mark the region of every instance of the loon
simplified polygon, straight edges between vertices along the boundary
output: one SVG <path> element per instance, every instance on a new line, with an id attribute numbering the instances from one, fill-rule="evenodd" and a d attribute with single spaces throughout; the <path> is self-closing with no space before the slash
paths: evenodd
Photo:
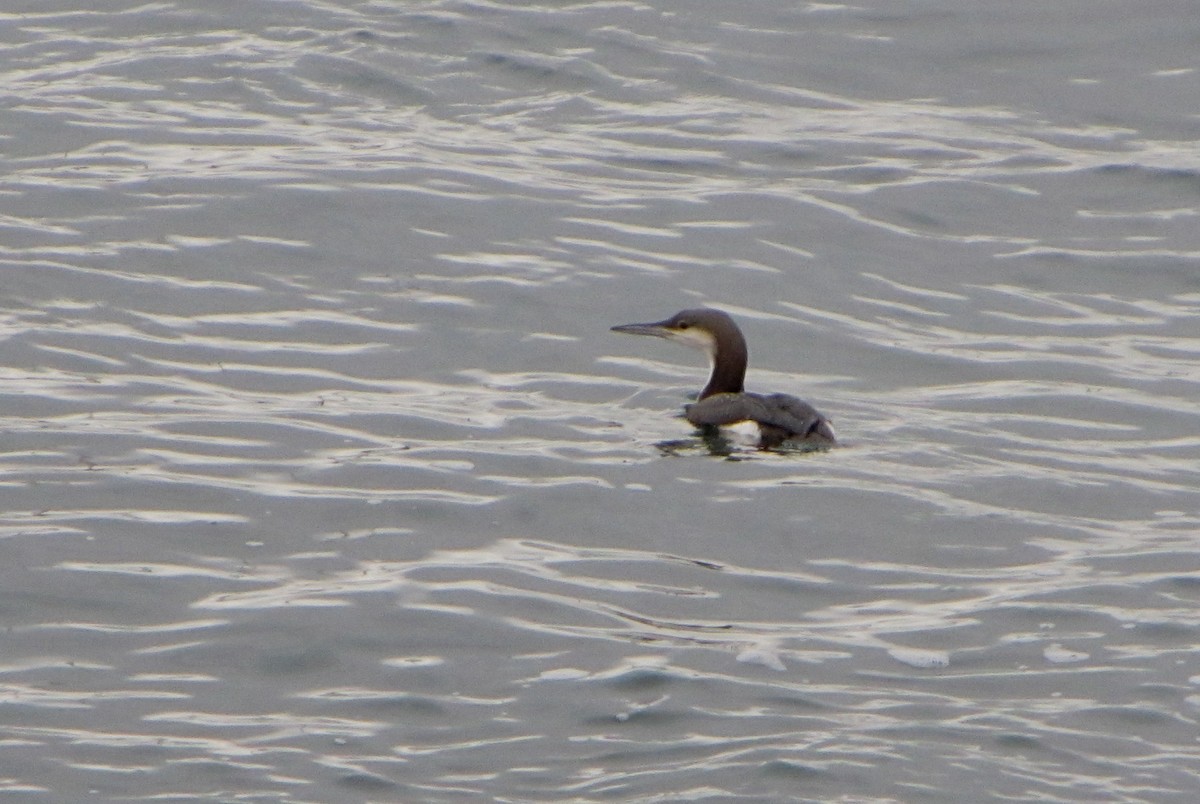
<path id="1" fill-rule="evenodd" d="M 698 308 L 684 310 L 661 322 L 627 324 L 611 327 L 613 332 L 661 337 L 708 353 L 712 367 L 711 374 L 696 403 L 685 405 L 685 418 L 700 429 L 712 433 L 722 426 L 748 421 L 756 423 L 759 429 L 759 449 L 771 449 L 787 441 L 812 447 L 828 447 L 838 444 L 831 421 L 806 402 L 786 394 L 763 395 L 745 392 L 743 386 L 748 360 L 748 350 L 742 331 L 728 314 L 715 309 Z"/>

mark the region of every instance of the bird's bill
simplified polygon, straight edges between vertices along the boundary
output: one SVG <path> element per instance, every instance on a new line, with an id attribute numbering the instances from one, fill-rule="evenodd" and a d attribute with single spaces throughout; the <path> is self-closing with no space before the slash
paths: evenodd
<path id="1" fill-rule="evenodd" d="M 628 334 L 643 335 L 666 338 L 671 336 L 673 331 L 666 326 L 666 322 L 658 322 L 654 323 L 639 323 L 625 324 L 611 327 L 611 331 Z"/>

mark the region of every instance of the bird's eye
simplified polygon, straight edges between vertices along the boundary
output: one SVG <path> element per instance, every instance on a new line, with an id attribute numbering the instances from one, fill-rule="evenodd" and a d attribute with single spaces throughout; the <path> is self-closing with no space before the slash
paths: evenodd
<path id="1" fill-rule="evenodd" d="M 678 325 L 678 329 L 682 330 L 686 330 L 689 326 L 688 322 L 682 322 Z"/>

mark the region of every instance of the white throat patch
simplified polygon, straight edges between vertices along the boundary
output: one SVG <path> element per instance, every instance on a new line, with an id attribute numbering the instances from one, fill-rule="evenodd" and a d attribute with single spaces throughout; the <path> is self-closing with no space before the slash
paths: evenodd
<path id="1" fill-rule="evenodd" d="M 712 333 L 697 327 L 691 327 L 684 330 L 674 330 L 668 336 L 670 340 L 680 343 L 690 348 L 699 350 L 707 354 L 711 360 L 715 359 L 716 351 L 716 340 Z"/>

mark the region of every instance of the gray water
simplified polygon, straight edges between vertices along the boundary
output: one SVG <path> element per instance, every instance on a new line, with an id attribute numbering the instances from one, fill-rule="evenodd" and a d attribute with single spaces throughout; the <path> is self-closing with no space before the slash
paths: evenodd
<path id="1" fill-rule="evenodd" d="M 152 2 L 29 0 L 0 10 L 0 298 L 4 445 L 0 461 L 0 789 L 9 800 L 444 801 L 1192 801 L 1200 784 L 1200 20 L 1193 2 L 915 2 L 818 3 Z M 677 413 L 706 377 L 700 358 L 666 343 L 607 331 L 703 303 L 734 313 L 751 341 L 750 389 L 799 394 L 833 417 L 846 445 L 826 453 L 710 453 Z"/>

